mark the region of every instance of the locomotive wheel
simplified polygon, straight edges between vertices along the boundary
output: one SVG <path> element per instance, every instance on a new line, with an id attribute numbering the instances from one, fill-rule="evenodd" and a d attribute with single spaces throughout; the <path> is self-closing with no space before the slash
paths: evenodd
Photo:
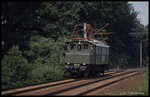
<path id="1" fill-rule="evenodd" d="M 102 73 L 103 76 L 104 74 L 105 69 L 103 68 L 101 73 Z"/>
<path id="2" fill-rule="evenodd" d="M 90 69 L 90 74 L 88 75 L 92 77 L 96 76 L 97 72 L 97 68 L 94 66 L 93 65 Z"/>
<path id="3" fill-rule="evenodd" d="M 88 69 L 86 72 L 85 71 L 83 76 L 85 77 L 88 77 L 89 73 Z"/>

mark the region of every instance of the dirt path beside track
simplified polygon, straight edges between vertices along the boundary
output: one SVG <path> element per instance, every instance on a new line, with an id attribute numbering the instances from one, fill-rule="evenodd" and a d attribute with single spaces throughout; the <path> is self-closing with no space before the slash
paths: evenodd
<path id="1" fill-rule="evenodd" d="M 129 94 L 133 95 L 136 94 L 140 93 L 138 94 L 143 94 L 142 92 L 138 92 L 138 90 L 136 93 L 134 89 L 138 87 L 142 87 L 144 83 L 144 74 L 142 73 L 137 75 L 136 75 L 132 77 L 130 77 L 121 81 L 118 82 L 110 85 L 106 87 L 105 87 L 102 89 L 95 91 L 94 91 L 90 93 L 85 95 L 97 95 L 95 96 L 104 95 L 125 95 L 123 94 L 127 95 L 125 94 L 131 95 Z"/>

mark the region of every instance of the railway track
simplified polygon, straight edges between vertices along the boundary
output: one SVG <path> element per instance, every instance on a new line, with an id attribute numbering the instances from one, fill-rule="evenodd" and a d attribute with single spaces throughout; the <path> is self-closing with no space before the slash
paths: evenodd
<path id="1" fill-rule="evenodd" d="M 44 82 L 36 84 L 35 84 L 24 86 L 13 88 L 3 90 L 1 94 L 4 95 L 13 95 L 26 92 L 31 91 L 32 91 L 40 89 L 54 86 L 63 84 L 68 83 L 74 82 L 80 80 L 84 79 L 82 78 L 78 78 L 80 79 L 65 79 L 56 81 Z M 108 72 L 106 72 L 106 75 L 111 74 L 118 72 L 122 72 L 124 70 L 112 70 Z"/>
<path id="2" fill-rule="evenodd" d="M 46 83 L 34 85 L 33 86 L 29 86 L 13 89 L 4 91 L 3 90 L 1 94 L 4 95 L 19 95 L 17 96 L 22 95 L 66 95 L 66 92 L 67 94 L 69 90 L 70 92 L 75 90 L 79 88 L 87 87 L 88 85 L 92 85 L 92 84 L 106 80 L 112 78 L 119 76 L 124 75 L 130 72 L 130 73 L 133 72 L 135 73 L 137 71 L 130 69 L 132 70 L 127 70 L 128 72 L 125 73 L 126 70 L 113 71 L 108 72 L 103 76 L 95 78 L 89 78 L 85 79 L 83 78 L 75 79 L 71 79 L 61 80 L 59 81 Z M 80 95 L 84 94 L 85 90 L 84 93 L 82 90 L 82 93 L 74 94 L 76 95 Z M 90 89 L 90 92 L 92 90 L 94 89 Z M 89 90 L 87 91 L 85 92 L 89 92 Z"/>
<path id="3" fill-rule="evenodd" d="M 85 95 L 91 92 L 104 87 L 116 82 L 120 81 L 131 76 L 133 76 L 141 73 L 142 72 L 132 71 L 128 71 L 130 72 L 121 73 L 120 75 L 120 73 L 116 75 L 116 74 L 112 76 L 106 77 L 99 79 L 93 81 L 87 82 L 86 83 L 74 86 L 61 90 L 54 92 L 46 94 L 44 95 L 56 95 L 54 96 L 58 95 L 56 96 L 61 95 L 61 96 L 64 95 L 72 95 L 70 96 L 75 95 Z"/>
<path id="4" fill-rule="evenodd" d="M 67 79 L 59 80 L 55 81 L 45 82 L 34 84 L 32 84 L 30 85 L 17 87 L 8 89 L 4 89 L 1 94 L 4 95 L 12 95 L 25 92 L 36 90 L 48 87 L 50 87 L 63 84 L 68 83 L 74 82 L 80 80 L 84 79 L 82 78 L 78 78 L 80 79 Z M 107 75 L 110 74 L 118 72 L 122 72 L 124 70 L 112 70 L 108 72 L 106 72 Z"/>

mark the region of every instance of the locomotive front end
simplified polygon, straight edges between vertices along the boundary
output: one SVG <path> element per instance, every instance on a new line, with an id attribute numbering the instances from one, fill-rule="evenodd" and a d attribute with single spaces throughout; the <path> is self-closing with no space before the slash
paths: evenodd
<path id="1" fill-rule="evenodd" d="M 77 72 L 86 72 L 88 69 L 88 65 L 93 63 L 93 54 L 92 49 L 93 49 L 92 45 L 89 44 L 84 42 L 78 41 L 80 42 L 73 42 L 69 43 L 68 50 L 67 54 L 66 52 L 65 62 L 66 66 L 65 65 L 66 70 L 72 73 Z"/>

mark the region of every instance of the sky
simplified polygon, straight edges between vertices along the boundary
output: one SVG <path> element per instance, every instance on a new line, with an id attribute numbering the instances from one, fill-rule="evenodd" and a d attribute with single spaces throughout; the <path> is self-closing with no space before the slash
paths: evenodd
<path id="1" fill-rule="evenodd" d="M 149 25 L 149 2 L 147 1 L 133 1 L 131 2 L 127 2 L 131 4 L 132 4 L 133 7 L 135 11 L 139 13 L 137 16 L 137 17 L 145 27 L 148 23 Z"/>

